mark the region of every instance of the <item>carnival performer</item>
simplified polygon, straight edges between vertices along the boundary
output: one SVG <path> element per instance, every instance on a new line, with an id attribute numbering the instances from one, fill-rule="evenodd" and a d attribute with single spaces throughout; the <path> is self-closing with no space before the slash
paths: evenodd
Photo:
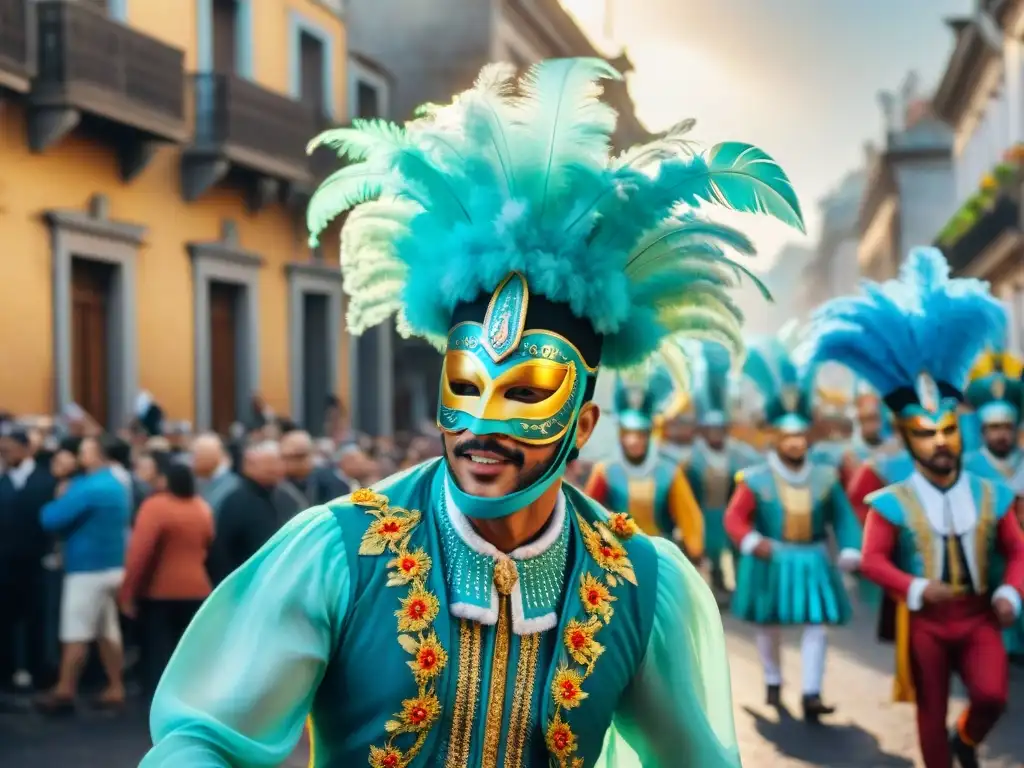
<path id="1" fill-rule="evenodd" d="M 682 467 L 659 451 L 651 436 L 658 405 L 672 397 L 675 387 L 666 369 L 659 365 L 647 377 L 633 372 L 630 381 L 620 375 L 616 381 L 614 407 L 619 429 L 615 458 L 608 462 L 595 464 L 584 492 L 611 512 L 628 514 L 644 534 L 670 538 L 682 546 L 691 560 L 700 561 L 704 548 L 704 525 L 701 512 Z"/>
<path id="2" fill-rule="evenodd" d="M 587 768 L 600 764 L 606 732 L 617 759 L 628 746 L 632 763 L 650 768 L 739 766 L 722 625 L 713 598 L 697 571 L 672 542 L 640 535 L 628 515 L 612 515 L 562 480 L 566 465 L 590 437 L 600 413 L 592 398 L 599 363 L 618 370 L 641 366 L 667 337 L 696 329 L 739 342 L 738 317 L 723 296 L 737 274 L 722 247 L 750 244 L 737 231 L 703 221 L 679 206 L 700 201 L 769 213 L 799 226 L 798 202 L 784 173 L 763 152 L 746 144 L 721 144 L 698 156 L 681 152 L 683 126 L 617 158 L 608 157 L 615 113 L 599 100 L 599 79 L 622 77 L 602 59 L 568 59 L 536 63 L 517 83 L 512 65 L 488 65 L 473 89 L 405 126 L 371 120 L 326 132 L 315 141 L 353 159 L 326 180 L 311 199 L 307 219 L 314 237 L 337 215 L 353 206 L 341 236 L 349 328 L 355 335 L 398 314 L 399 328 L 445 348 L 437 415 L 445 455 L 323 506 L 301 513 L 213 592 L 187 631 L 156 692 L 151 719 L 154 746 L 141 767 L 228 766 L 244 768 L 280 765 L 294 748 L 308 713 L 316 768 L 478 766 Z"/>
<path id="3" fill-rule="evenodd" d="M 685 468 L 698 441 L 698 427 L 693 400 L 690 393 L 677 389 L 659 417 L 656 417 L 655 434 L 660 452 L 678 465 Z"/>
<path id="4" fill-rule="evenodd" d="M 743 470 L 736 479 L 736 487 L 725 513 L 725 529 L 741 553 L 732 605 L 733 615 L 758 626 L 756 641 L 764 671 L 768 705 L 781 706 L 780 629 L 785 626 L 804 626 L 801 651 L 803 667 L 803 711 L 805 720 L 813 723 L 836 709 L 823 703 L 821 695 L 826 662 L 827 626 L 847 624 L 852 611 L 839 568 L 830 559 L 828 536 L 831 527 L 840 548 L 839 564 L 852 569 L 859 559 L 860 529 L 832 466 L 809 461 L 807 433 L 810 427 L 811 409 L 807 374 L 800 375 L 786 346 L 773 337 L 749 349 L 743 371 L 765 396 L 765 418 L 775 432 L 775 444 L 763 464 Z"/>
<path id="5" fill-rule="evenodd" d="M 812 461 L 828 464 L 838 470 L 842 481 L 842 469 L 844 458 L 851 448 L 849 411 L 850 407 L 848 396 L 844 391 L 823 386 L 817 386 L 814 391 L 813 420 L 811 431 L 811 445 L 809 456 Z"/>
<path id="6" fill-rule="evenodd" d="M 972 369 L 965 392 L 966 399 L 977 414 L 981 427 L 982 445 L 979 450 L 966 454 L 964 464 L 967 469 L 977 474 L 1004 482 L 1020 497 L 1024 497 L 1024 452 L 1018 444 L 1024 398 L 1024 361 L 1008 352 L 990 350 L 983 353 Z"/>
<path id="7" fill-rule="evenodd" d="M 1007 485 L 1018 497 L 1018 517 L 1024 528 L 1024 453 L 1018 442 L 1024 399 L 1024 360 L 1003 350 L 987 350 L 975 363 L 969 376 L 965 397 L 976 413 L 981 426 L 982 448 L 965 455 L 964 465 L 967 470 Z M 1024 617 L 1004 632 L 1004 640 L 1008 653 L 1013 657 L 1024 657 Z"/>
<path id="8" fill-rule="evenodd" d="M 686 473 L 703 515 L 704 523 L 704 551 L 709 563 L 712 587 L 722 595 L 726 594 L 723 566 L 724 555 L 731 548 L 724 526 L 725 508 L 734 489 L 734 480 L 738 472 L 749 466 L 761 463 L 764 459 L 754 449 L 729 436 L 729 390 L 732 361 L 729 351 L 718 342 L 706 341 L 699 346 L 703 364 L 697 366 L 693 382 L 698 408 L 701 440 L 687 467 Z"/>
<path id="9" fill-rule="evenodd" d="M 1004 485 L 993 483 L 962 467 L 961 437 L 957 411 L 970 365 L 982 348 L 1005 332 L 1005 311 L 980 280 L 950 279 L 948 263 L 937 248 L 912 249 L 896 281 L 864 285 L 863 295 L 833 300 L 818 310 L 810 342 L 811 362 L 836 361 L 848 366 L 880 391 L 895 415 L 915 465 L 911 477 L 871 495 L 862 548 L 861 573 L 904 601 L 909 610 L 908 649 L 915 694 L 920 747 L 926 768 L 950 768 L 952 758 L 963 768 L 978 766 L 976 750 L 1003 712 L 1008 694 L 1008 659 L 1000 638 L 1000 625 L 1009 626 L 1020 612 L 1024 575 L 1024 538 L 1013 514 L 1014 496 Z M 946 730 L 951 675 L 957 671 L 967 690 L 969 704 L 950 733 Z M 992 582 L 992 568 L 997 552 L 1008 560 L 1004 583 Z"/>

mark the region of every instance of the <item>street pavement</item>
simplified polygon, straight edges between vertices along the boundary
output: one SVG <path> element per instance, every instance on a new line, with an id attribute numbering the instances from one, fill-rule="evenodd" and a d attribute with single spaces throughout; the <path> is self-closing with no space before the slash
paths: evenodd
<path id="1" fill-rule="evenodd" d="M 780 717 L 764 705 L 764 691 L 751 629 L 726 618 L 738 736 L 746 768 L 795 768 L 799 766 L 827 766 L 831 768 L 911 768 L 918 765 L 912 706 L 889 703 L 892 650 L 873 642 L 873 616 L 861 609 L 852 627 L 832 632 L 824 699 L 840 708 L 825 726 L 811 727 L 798 720 L 800 699 L 799 633 L 787 634 L 783 654 L 784 698 L 794 717 Z M 144 713 L 137 712 L 115 716 L 85 711 L 74 718 L 48 721 L 28 712 L 0 714 L 0 768 L 135 768 L 148 746 Z M 1024 763 L 1024 667 L 1014 667 L 1011 676 L 1011 707 L 984 749 L 984 768 L 1020 768 Z M 286 768 L 303 768 L 308 764 L 304 746 L 300 746 Z M 951 719 L 963 706 L 962 699 L 951 707 Z"/>

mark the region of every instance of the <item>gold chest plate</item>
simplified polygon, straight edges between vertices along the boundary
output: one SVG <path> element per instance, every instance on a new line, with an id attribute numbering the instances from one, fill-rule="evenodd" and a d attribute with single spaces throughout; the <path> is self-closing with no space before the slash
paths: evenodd
<path id="1" fill-rule="evenodd" d="M 656 481 L 652 478 L 630 478 L 628 484 L 628 511 L 630 515 L 644 533 L 650 535 L 659 535 L 655 519 Z"/>
<path id="2" fill-rule="evenodd" d="M 813 495 L 809 486 L 798 487 L 785 482 L 776 475 L 775 482 L 779 497 L 779 502 L 784 514 L 783 527 L 783 540 L 793 542 L 811 542 L 813 538 Z"/>

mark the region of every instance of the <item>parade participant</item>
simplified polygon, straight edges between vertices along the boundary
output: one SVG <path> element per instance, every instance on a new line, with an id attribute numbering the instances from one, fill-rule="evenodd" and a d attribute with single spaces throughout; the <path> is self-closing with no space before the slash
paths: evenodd
<path id="1" fill-rule="evenodd" d="M 716 342 L 703 342 L 701 348 L 702 364 L 696 367 L 694 383 L 702 439 L 685 471 L 704 518 L 704 552 L 709 561 L 712 586 L 722 595 L 726 590 L 722 566 L 725 552 L 730 548 L 724 525 L 725 508 L 733 491 L 736 474 L 746 467 L 761 463 L 762 457 L 751 448 L 729 437 L 730 418 L 728 414 L 730 376 L 732 361 L 728 350 Z"/>
<path id="2" fill-rule="evenodd" d="M 840 479 L 843 480 L 842 469 L 844 458 L 851 446 L 850 434 L 850 420 L 848 416 L 849 404 L 845 392 L 820 386 L 815 391 L 814 417 L 812 428 L 812 443 L 809 456 L 812 461 L 827 464 L 840 471 Z"/>
<path id="3" fill-rule="evenodd" d="M 986 351 L 976 362 L 969 376 L 965 397 L 977 415 L 981 426 L 982 444 L 979 450 L 965 454 L 965 467 L 972 472 L 1004 482 L 1019 496 L 1024 497 L 1024 452 L 1018 442 L 1024 399 L 1024 361 L 1005 351 Z"/>
<path id="4" fill-rule="evenodd" d="M 627 513 L 645 534 L 668 537 L 681 544 L 689 557 L 696 562 L 702 557 L 704 548 L 704 525 L 700 509 L 681 466 L 660 452 L 652 439 L 652 431 L 658 404 L 673 396 L 674 385 L 666 370 L 660 366 L 649 376 L 633 375 L 632 381 L 617 377 L 614 404 L 619 431 L 615 458 L 608 462 L 595 464 L 584 492 L 612 512 Z"/>
<path id="5" fill-rule="evenodd" d="M 678 465 L 685 467 L 689 461 L 694 449 L 698 442 L 698 426 L 692 398 L 689 393 L 679 390 L 673 396 L 656 422 L 655 433 L 658 439 L 659 450 Z"/>
<path id="6" fill-rule="evenodd" d="M 516 84 L 512 65 L 488 65 L 474 88 L 405 127 L 373 120 L 330 131 L 316 141 L 354 159 L 326 180 L 311 200 L 307 220 L 314 235 L 352 206 L 341 236 L 349 331 L 358 334 L 397 313 L 400 329 L 445 348 L 437 415 L 445 455 L 299 515 L 209 597 L 183 639 L 156 692 L 151 718 L 154 747 L 141 766 L 275 766 L 286 760 L 310 715 L 314 767 L 423 768 L 436 765 L 590 768 L 598 763 L 609 725 L 646 768 L 692 765 L 738 768 L 724 635 L 716 606 L 700 575 L 672 542 L 640 535 L 628 515 L 611 515 L 562 480 L 566 466 L 591 435 L 600 413 L 592 398 L 599 364 L 619 370 L 642 365 L 667 336 L 695 330 L 738 339 L 736 310 L 721 298 L 736 272 L 719 245 L 746 241 L 735 231 L 679 213 L 680 203 L 710 202 L 770 213 L 799 225 L 798 203 L 785 175 L 764 153 L 748 145 L 719 144 L 704 155 L 683 155 L 676 131 L 615 159 L 607 154 L 615 113 L 599 101 L 598 80 L 621 76 L 600 58 L 536 63 Z"/>
<path id="7" fill-rule="evenodd" d="M 801 651 L 803 666 L 803 714 L 809 723 L 836 711 L 823 703 L 821 696 L 827 649 L 827 626 L 846 624 L 852 612 L 840 571 L 830 558 L 828 537 L 831 528 L 840 548 L 840 565 L 856 567 L 861 532 L 833 468 L 808 460 L 808 437 L 811 415 L 807 376 L 800 376 L 785 346 L 776 339 L 768 339 L 749 350 L 743 371 L 765 396 L 765 417 L 775 434 L 775 444 L 764 463 L 744 470 L 736 477 L 736 487 L 725 513 L 725 529 L 741 553 L 732 605 L 733 615 L 758 626 L 756 643 L 763 666 L 769 706 L 781 706 L 780 627 L 804 626 Z"/>
<path id="8" fill-rule="evenodd" d="M 909 610 L 908 650 L 916 701 L 920 747 L 926 768 L 949 768 L 953 757 L 962 768 L 978 766 L 976 749 L 1003 712 L 1008 692 L 1008 665 L 998 626 L 1009 625 L 1020 612 L 1024 575 L 1024 538 L 1014 518 L 1012 492 L 963 468 L 957 410 L 971 362 L 985 345 L 1005 332 L 1005 311 L 981 281 L 949 278 L 949 266 L 938 249 L 922 248 L 911 251 L 896 281 L 864 285 L 863 295 L 833 300 L 819 310 L 810 342 L 812 362 L 834 360 L 849 367 L 879 390 L 894 413 L 915 466 L 911 477 L 871 495 L 863 542 L 861 572 L 906 603 Z M 950 734 L 946 724 L 951 675 L 957 671 L 967 690 L 969 705 Z M 1003 584 L 993 583 L 991 566 L 998 552 L 1009 562 Z"/>
<path id="9" fill-rule="evenodd" d="M 965 455 L 964 464 L 966 469 L 979 475 L 1008 485 L 1021 501 L 1017 507 L 1024 527 L 1024 452 L 1017 443 L 1024 400 L 1024 361 L 1006 351 L 985 351 L 975 363 L 969 376 L 965 396 L 977 415 L 981 425 L 982 447 L 978 450 Z M 1012 657 L 1024 656 L 1024 619 L 1004 632 L 1004 641 L 1008 652 Z"/>

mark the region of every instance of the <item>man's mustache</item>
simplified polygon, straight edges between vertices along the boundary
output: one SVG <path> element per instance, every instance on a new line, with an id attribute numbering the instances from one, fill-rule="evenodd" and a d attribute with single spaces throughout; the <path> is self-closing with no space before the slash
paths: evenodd
<path id="1" fill-rule="evenodd" d="M 453 452 L 456 457 L 467 457 L 470 451 L 489 452 L 497 455 L 521 468 L 525 462 L 525 456 L 521 451 L 506 447 L 493 438 L 482 438 L 474 437 L 466 440 L 456 445 Z"/>

